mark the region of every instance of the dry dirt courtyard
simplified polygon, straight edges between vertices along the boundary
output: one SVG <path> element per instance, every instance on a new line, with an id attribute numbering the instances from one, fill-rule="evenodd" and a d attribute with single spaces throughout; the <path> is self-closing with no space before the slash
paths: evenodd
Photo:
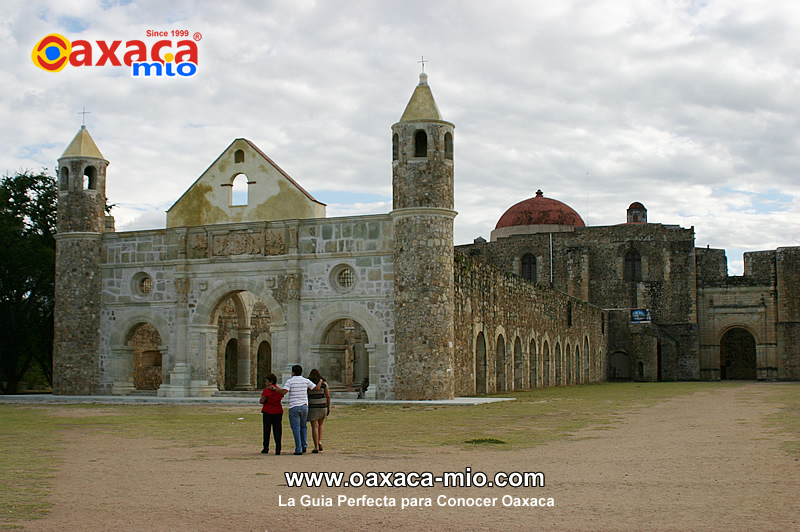
<path id="1" fill-rule="evenodd" d="M 403 530 L 776 530 L 800 530 L 800 458 L 786 450 L 785 443 L 798 437 L 778 430 L 767 421 L 781 407 L 769 398 L 778 391 L 767 383 L 749 383 L 742 386 L 716 388 L 621 412 L 618 421 L 605 430 L 580 429 L 569 438 L 519 450 L 429 448 L 411 453 L 350 453 L 327 446 L 321 454 L 265 456 L 250 444 L 187 448 L 157 439 L 124 437 L 90 431 L 70 431 L 58 452 L 63 461 L 52 481 L 51 510 L 45 518 L 24 523 L 25 530 L 43 531 L 86 530 L 198 531 Z M 482 472 L 491 481 L 497 472 L 542 472 L 546 484 L 538 487 L 390 487 L 385 484 L 399 473 L 427 472 L 437 475 L 447 472 L 470 472 L 480 484 Z M 392 473 L 381 478 L 383 487 L 288 487 L 286 472 L 341 472 L 355 480 L 371 472 Z M 284 451 L 291 449 L 291 434 L 285 422 Z"/>

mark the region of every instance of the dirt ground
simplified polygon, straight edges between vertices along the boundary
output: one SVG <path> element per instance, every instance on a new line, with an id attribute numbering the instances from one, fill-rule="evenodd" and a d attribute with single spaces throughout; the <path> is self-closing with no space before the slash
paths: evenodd
<path id="1" fill-rule="evenodd" d="M 800 530 L 800 460 L 780 447 L 791 436 L 778 433 L 765 424 L 765 417 L 779 410 L 765 398 L 778 391 L 768 384 L 754 383 L 739 387 L 723 387 L 625 413 L 613 429 L 577 431 L 576 438 L 518 451 L 435 449 L 406 456 L 356 456 L 326 447 L 322 454 L 264 456 L 251 446 L 187 448 L 156 440 L 124 439 L 110 435 L 70 433 L 63 457 L 66 461 L 53 482 L 53 509 L 45 519 L 29 522 L 25 530 L 180 530 L 402 530 L 434 529 L 438 531 L 518 529 L 535 530 Z M 444 488 L 337 487 L 309 488 L 287 487 L 284 471 L 381 472 L 467 471 L 494 476 L 494 472 L 543 472 L 546 486 L 526 488 Z M 356 501 L 364 495 L 395 506 L 349 506 L 340 496 Z M 512 506 L 533 499 L 538 503 L 552 501 L 553 506 Z M 405 498 L 432 505 L 400 508 Z M 473 506 L 448 506 L 449 500 L 471 502 Z M 283 437 L 287 448 L 292 436 L 290 432 Z M 474 506 L 478 499 L 489 506 Z"/>

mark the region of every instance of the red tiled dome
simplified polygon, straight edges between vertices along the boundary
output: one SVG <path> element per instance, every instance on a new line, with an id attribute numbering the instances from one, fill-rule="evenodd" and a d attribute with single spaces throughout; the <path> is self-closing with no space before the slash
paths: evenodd
<path id="1" fill-rule="evenodd" d="M 585 224 L 577 212 L 567 205 L 557 200 L 544 197 L 541 190 L 537 190 L 536 196 L 518 203 L 509 208 L 498 221 L 495 229 L 515 226 L 538 225 L 566 225 L 585 228 Z"/>

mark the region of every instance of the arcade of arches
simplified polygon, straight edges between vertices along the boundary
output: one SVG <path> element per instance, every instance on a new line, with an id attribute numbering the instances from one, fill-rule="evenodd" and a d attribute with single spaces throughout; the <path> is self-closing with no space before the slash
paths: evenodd
<path id="1" fill-rule="evenodd" d="M 563 350 L 560 342 L 555 342 L 552 348 L 549 340 L 538 342 L 534 339 L 527 343 L 528 350 L 522 349 L 525 344 L 518 335 L 514 340 L 513 354 L 508 354 L 507 341 L 502 333 L 497 336 L 493 350 L 487 349 L 486 335 L 479 331 L 475 340 L 475 393 L 480 394 L 595 382 L 603 372 L 600 356 L 591 357 L 588 339 L 584 338 L 582 347 L 577 344 L 574 348 L 570 342 Z M 494 379 L 489 379 L 492 362 L 494 367 Z M 494 351 L 493 362 L 487 354 Z"/>
<path id="2" fill-rule="evenodd" d="M 271 319 L 266 304 L 251 292 L 239 292 L 225 297 L 216 310 L 218 355 L 217 362 L 217 385 L 220 390 L 246 390 L 263 388 L 265 376 L 273 371 L 270 327 Z"/>

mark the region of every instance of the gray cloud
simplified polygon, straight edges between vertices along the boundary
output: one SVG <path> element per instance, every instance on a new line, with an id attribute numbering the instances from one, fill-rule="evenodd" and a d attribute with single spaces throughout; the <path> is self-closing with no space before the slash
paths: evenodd
<path id="1" fill-rule="evenodd" d="M 390 126 L 399 119 L 418 78 L 420 56 L 426 56 L 430 83 L 444 117 L 456 124 L 456 242 L 467 242 L 479 235 L 487 237 L 506 208 L 542 189 L 546 195 L 567 202 L 592 224 L 622 224 L 628 204 L 638 200 L 648 206 L 650 222 L 695 226 L 698 246 L 727 247 L 731 273 L 741 273 L 741 251 L 798 245 L 800 138 L 797 111 L 800 9 L 791 1 L 630 2 L 615 0 L 591 2 L 318 2 L 103 2 L 55 1 L 7 2 L 0 10 L 0 57 L 4 81 L 0 89 L 0 166 L 5 172 L 53 165 L 80 125 L 79 111 L 86 105 L 88 126 L 103 155 L 111 161 L 107 191 L 121 229 L 163 222 L 163 213 L 235 137 L 249 138 L 315 196 L 336 192 L 330 215 L 386 212 L 391 206 Z M 107 40 L 143 38 L 147 29 L 201 31 L 198 75 L 189 79 L 134 80 L 126 67 L 68 67 L 55 75 L 35 68 L 30 60 L 32 46 L 53 31 L 71 39 Z M 353 203 L 342 203 L 340 192 L 354 192 Z"/>

